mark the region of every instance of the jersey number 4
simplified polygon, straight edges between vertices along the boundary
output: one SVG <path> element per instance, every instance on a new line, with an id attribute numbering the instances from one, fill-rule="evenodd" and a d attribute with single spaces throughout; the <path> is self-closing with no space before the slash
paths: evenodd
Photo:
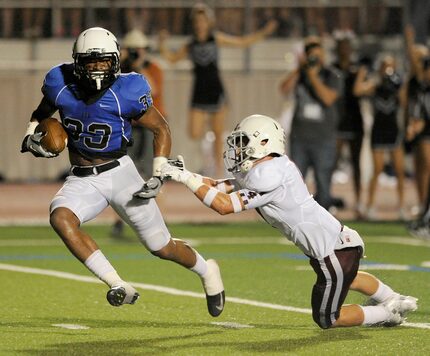
<path id="1" fill-rule="evenodd" d="M 112 131 L 112 127 L 104 123 L 91 123 L 85 128 L 84 124 L 80 121 L 76 119 L 68 118 L 64 118 L 64 125 L 69 129 L 68 132 L 73 132 L 72 137 L 74 141 L 80 141 L 82 133 L 89 133 L 93 137 L 83 137 L 82 141 L 85 146 L 91 149 L 100 150 L 105 149 L 108 145 Z"/>

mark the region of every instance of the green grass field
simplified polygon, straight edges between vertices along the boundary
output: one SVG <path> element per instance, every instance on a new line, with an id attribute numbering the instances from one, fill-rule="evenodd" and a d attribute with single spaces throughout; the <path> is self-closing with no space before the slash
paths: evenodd
<path id="1" fill-rule="evenodd" d="M 110 306 L 105 299 L 106 286 L 80 277 L 92 277 L 91 273 L 73 257 L 49 227 L 0 227 L 0 354 L 70 355 L 137 354 L 208 355 L 256 354 L 333 355 L 347 354 L 362 355 L 430 355 L 430 243 L 410 238 L 401 224 L 349 224 L 360 232 L 365 239 L 367 259 L 363 261 L 366 268 L 402 294 L 408 294 L 419 298 L 419 310 L 410 315 L 405 326 L 390 328 L 372 328 L 360 327 L 345 329 L 320 330 L 307 312 L 310 307 L 310 293 L 314 278 L 307 261 L 296 247 L 289 244 L 271 228 L 262 223 L 228 225 L 170 225 L 173 236 L 187 239 L 207 258 L 215 258 L 221 266 L 227 297 L 242 298 L 243 304 L 236 299 L 227 301 L 224 313 L 218 318 L 209 317 L 204 298 L 169 294 L 167 290 L 156 291 L 151 285 L 174 288 L 173 292 L 188 291 L 202 293 L 200 282 L 196 275 L 176 265 L 154 258 L 138 243 L 131 230 L 127 230 L 126 240 L 119 241 L 109 238 L 109 226 L 87 226 L 86 230 L 91 234 L 123 278 L 139 284 L 141 297 L 135 305 L 116 308 Z M 365 298 L 351 292 L 346 302 L 363 302 Z M 83 329 L 68 329 L 57 324 L 80 325 Z M 70 273 L 56 276 L 46 275 L 48 270 Z M 307 310 L 289 311 L 281 306 L 303 308 Z M 270 303 L 252 306 L 248 301 Z M 18 266 L 31 269 L 17 271 Z"/>

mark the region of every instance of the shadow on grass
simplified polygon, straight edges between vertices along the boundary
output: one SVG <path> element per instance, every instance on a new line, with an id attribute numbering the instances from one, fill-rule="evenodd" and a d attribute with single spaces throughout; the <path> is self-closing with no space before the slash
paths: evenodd
<path id="1" fill-rule="evenodd" d="M 368 339 L 369 337 L 358 328 L 346 329 L 336 329 L 323 331 L 303 326 L 299 327 L 306 334 L 313 333 L 309 336 L 297 337 L 297 326 L 277 325 L 270 326 L 253 324 L 257 329 L 228 330 L 206 322 L 197 323 L 177 322 L 141 321 L 125 321 L 85 319 L 78 319 L 68 320 L 63 318 L 55 319 L 40 319 L 32 323 L 17 323 L 16 327 L 47 327 L 52 324 L 65 323 L 81 324 L 92 328 L 87 330 L 69 331 L 71 337 L 64 342 L 48 345 L 41 345 L 36 349 L 23 349 L 18 351 L 26 354 L 61 355 L 94 355 L 117 354 L 168 354 L 177 352 L 195 354 L 225 353 L 229 354 L 240 353 L 279 353 L 294 352 L 300 350 L 315 350 L 316 345 L 319 349 L 324 350 L 324 344 Z M 142 328 L 142 337 L 136 339 L 135 335 L 124 338 L 124 335 L 112 335 L 113 340 L 105 339 L 101 340 L 100 335 L 93 335 L 92 330 L 106 328 L 129 328 L 135 333 L 137 328 Z M 270 340 L 258 341 L 246 341 L 246 334 L 250 335 L 250 339 L 255 339 L 255 333 L 251 330 L 272 329 L 285 330 L 285 337 Z M 85 341 L 73 341 L 73 336 L 84 335 L 97 340 Z M 154 334 L 153 328 L 160 328 L 160 336 L 152 337 L 145 333 L 145 329 L 152 330 L 150 334 Z M 109 330 L 104 337 L 109 338 Z M 217 340 L 210 341 L 213 335 Z M 173 332 L 171 329 L 181 329 Z M 207 331 L 201 331 L 202 327 Z M 290 337 L 288 330 L 292 332 Z"/>

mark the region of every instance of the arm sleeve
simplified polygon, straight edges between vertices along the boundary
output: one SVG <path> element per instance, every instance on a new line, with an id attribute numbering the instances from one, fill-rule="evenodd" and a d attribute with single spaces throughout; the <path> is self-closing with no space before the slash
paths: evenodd
<path id="1" fill-rule="evenodd" d="M 36 110 L 32 113 L 32 118 L 34 118 L 40 121 L 41 120 L 51 117 L 57 110 L 57 108 L 44 96 Z"/>
<path id="2" fill-rule="evenodd" d="M 238 191 L 238 192 L 245 208 L 245 210 L 254 209 L 265 205 L 273 201 L 274 201 L 275 194 L 276 190 L 271 192 L 266 193 L 258 192 L 252 190 L 246 189 L 242 189 Z M 231 193 L 234 194 L 236 193 Z"/>

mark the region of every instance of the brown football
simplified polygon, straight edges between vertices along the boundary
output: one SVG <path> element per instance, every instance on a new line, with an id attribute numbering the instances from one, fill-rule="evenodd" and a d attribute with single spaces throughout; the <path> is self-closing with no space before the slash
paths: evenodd
<path id="1" fill-rule="evenodd" d="M 66 148 L 68 136 L 61 123 L 57 119 L 53 118 L 49 118 L 41 121 L 40 123 L 36 128 L 35 132 L 42 132 L 47 134 L 41 139 L 41 144 L 44 149 L 52 153 L 57 154 L 61 152 Z"/>

